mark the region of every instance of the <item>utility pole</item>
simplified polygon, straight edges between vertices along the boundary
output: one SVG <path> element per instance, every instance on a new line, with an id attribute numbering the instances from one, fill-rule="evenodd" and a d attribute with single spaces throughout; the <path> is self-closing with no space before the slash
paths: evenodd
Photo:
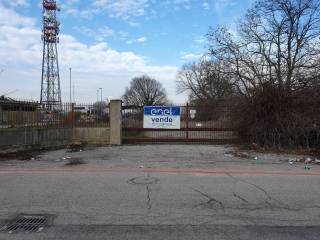
<path id="1" fill-rule="evenodd" d="M 73 82 L 73 102 L 75 103 L 76 102 L 75 99 L 75 84 Z"/>
<path id="2" fill-rule="evenodd" d="M 100 98 L 102 104 L 103 99 L 102 94 L 103 96 L 102 92 L 102 88 L 99 88 L 101 92 L 100 91 L 101 97 Z"/>
<path id="3" fill-rule="evenodd" d="M 103 109 L 102 94 L 102 88 L 99 88 L 100 92 L 100 101 L 99 105 L 100 111 L 100 117 L 102 121 L 103 115 L 103 110 L 101 109 Z"/>
<path id="4" fill-rule="evenodd" d="M 72 102 L 72 92 L 71 94 L 72 90 L 72 68 L 71 67 L 69 68 L 70 74 L 69 75 L 70 79 L 69 77 L 70 87 L 70 93 L 69 100 L 71 104 Z"/>

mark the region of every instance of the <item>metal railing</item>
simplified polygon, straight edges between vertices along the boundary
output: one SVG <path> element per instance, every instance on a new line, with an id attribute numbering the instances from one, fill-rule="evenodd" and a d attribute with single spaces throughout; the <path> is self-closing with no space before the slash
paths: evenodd
<path id="1" fill-rule="evenodd" d="M 228 105 L 185 105 L 179 106 L 181 111 L 180 120 L 180 129 L 147 129 L 143 127 L 143 107 L 137 106 L 124 106 L 122 111 L 123 123 L 123 133 L 125 142 L 131 143 L 132 142 L 215 142 L 219 143 L 230 142 L 235 142 L 238 138 L 237 133 L 232 115 L 235 110 L 234 106 Z"/>
<path id="2" fill-rule="evenodd" d="M 64 103 L 61 105 L 61 109 L 53 111 L 47 111 L 38 102 L 26 101 L 0 101 L 0 129 L 25 128 L 44 128 L 57 127 L 61 128 L 70 127 L 109 127 L 110 120 L 109 119 L 109 105 L 105 103 L 85 103 L 81 104 L 75 103 Z"/>

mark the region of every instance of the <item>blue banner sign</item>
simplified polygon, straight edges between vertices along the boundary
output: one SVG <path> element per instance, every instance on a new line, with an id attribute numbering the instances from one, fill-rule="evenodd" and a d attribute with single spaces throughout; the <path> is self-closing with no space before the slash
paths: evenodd
<path id="1" fill-rule="evenodd" d="M 145 106 L 144 109 L 144 120 L 143 124 L 144 128 L 148 128 L 167 129 L 180 129 L 180 121 L 181 111 L 180 107 L 170 107 L 150 106 Z"/>

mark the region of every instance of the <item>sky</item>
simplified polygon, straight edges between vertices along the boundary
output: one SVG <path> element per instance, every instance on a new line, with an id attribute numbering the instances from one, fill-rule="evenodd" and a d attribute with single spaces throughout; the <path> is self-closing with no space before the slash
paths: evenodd
<path id="1" fill-rule="evenodd" d="M 187 94 L 177 94 L 176 87 L 176 78 L 178 70 L 183 64 L 195 61 L 206 52 L 206 41 L 205 36 L 208 31 L 209 27 L 226 26 L 235 30 L 237 21 L 252 4 L 254 0 L 83 0 L 58 1 L 61 10 L 58 14 L 58 19 L 61 24 L 60 39 L 58 50 L 62 95 L 62 101 L 68 101 L 69 95 L 69 68 L 72 68 L 72 78 L 75 88 L 75 101 L 85 103 L 94 102 L 97 98 L 97 89 L 102 88 L 103 98 L 114 99 L 120 98 L 133 77 L 146 74 L 160 81 L 167 91 L 169 99 L 175 103 L 185 103 L 187 99 Z M 8 96 L 21 99 L 39 100 L 40 92 L 42 56 L 41 28 L 42 6 L 40 0 L 0 0 L 0 95 L 12 91 L 14 92 Z"/>

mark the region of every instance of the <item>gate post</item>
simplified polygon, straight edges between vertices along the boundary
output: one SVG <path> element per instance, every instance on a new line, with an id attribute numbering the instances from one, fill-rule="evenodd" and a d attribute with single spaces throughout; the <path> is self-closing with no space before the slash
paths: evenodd
<path id="1" fill-rule="evenodd" d="M 111 100 L 110 103 L 110 145 L 121 145 L 122 143 L 122 101 L 120 100 Z"/>

